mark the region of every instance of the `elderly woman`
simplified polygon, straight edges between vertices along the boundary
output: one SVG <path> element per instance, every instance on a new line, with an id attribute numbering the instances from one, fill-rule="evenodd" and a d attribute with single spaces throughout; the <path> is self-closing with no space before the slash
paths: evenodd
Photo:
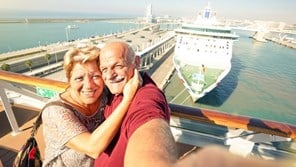
<path id="1" fill-rule="evenodd" d="M 99 65 L 99 49 L 92 46 L 84 48 L 75 48 L 71 49 L 65 54 L 64 61 L 64 69 L 69 85 L 69 87 L 57 97 L 51 100 L 51 105 L 47 105 L 43 111 L 42 115 L 43 125 L 43 132 L 45 140 L 45 158 L 43 164 L 45 166 L 93 166 L 94 160 L 108 145 L 116 133 L 137 89 L 141 81 L 137 71 L 133 78 L 125 88 L 123 100 L 113 113 L 112 116 L 105 120 L 103 114 L 105 106 L 107 102 L 107 92 L 104 86 Z"/>

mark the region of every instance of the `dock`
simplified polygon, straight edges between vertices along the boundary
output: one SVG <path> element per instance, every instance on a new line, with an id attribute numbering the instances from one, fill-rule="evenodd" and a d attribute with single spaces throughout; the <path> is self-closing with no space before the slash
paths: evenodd
<path id="1" fill-rule="evenodd" d="M 266 35 L 268 36 L 263 37 L 268 41 L 270 41 L 280 45 L 282 45 L 286 47 L 293 48 L 291 49 L 296 49 L 296 43 L 295 39 L 291 40 L 287 39 L 288 38 L 281 39 L 270 36 Z"/>

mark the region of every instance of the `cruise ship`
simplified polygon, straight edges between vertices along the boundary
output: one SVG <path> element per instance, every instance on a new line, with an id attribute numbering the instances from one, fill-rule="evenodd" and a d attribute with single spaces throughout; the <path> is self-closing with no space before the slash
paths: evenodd
<path id="1" fill-rule="evenodd" d="M 216 15 L 214 11 L 212 11 L 209 3 L 202 12 L 198 16 L 195 22 L 187 23 L 182 24 L 181 28 L 175 29 L 176 37 L 176 42 L 174 58 L 174 65 L 179 77 L 191 96 L 193 101 L 195 102 L 202 97 L 215 88 L 219 83 L 229 72 L 231 68 L 232 49 L 233 43 L 239 36 L 231 32 L 231 28 L 220 24 L 216 19 Z"/>

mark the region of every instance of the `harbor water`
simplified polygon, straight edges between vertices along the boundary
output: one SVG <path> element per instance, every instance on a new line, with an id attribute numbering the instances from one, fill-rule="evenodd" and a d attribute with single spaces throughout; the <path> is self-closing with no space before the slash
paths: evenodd
<path id="1" fill-rule="evenodd" d="M 179 103 L 185 105 L 213 109 L 233 114 L 242 115 L 283 122 L 296 125 L 296 50 L 270 42 L 263 43 L 255 41 L 250 37 L 253 32 L 238 30 L 233 30 L 240 36 L 239 40 L 234 43 L 232 62 L 232 68 L 230 72 L 215 89 L 197 102 L 193 103 L 190 98 L 185 101 Z M 88 38 L 95 36 L 119 32 L 140 26 L 139 25 L 130 23 L 120 23 L 101 21 L 92 21 L 88 22 L 84 22 L 42 23 L 0 23 L 0 53 L 45 45 L 53 43 L 66 41 L 68 32 L 68 40 Z M 174 94 L 173 87 L 168 86 L 164 90 L 168 100 L 174 104 L 173 98 L 178 94 Z M 181 81 L 176 78 L 171 82 L 175 82 L 174 86 L 182 86 Z M 69 25 L 74 25 L 78 27 L 74 29 L 64 29 Z"/>
<path id="2" fill-rule="evenodd" d="M 141 25 L 135 24 L 122 22 L 100 21 L 88 21 L 84 22 L 78 21 L 70 21 L 66 22 L 47 22 L 25 23 L 0 23 L 0 36 L 1 34 L 0 43 L 0 54 L 12 51 L 35 47 L 40 46 L 48 45 L 54 43 L 80 39 L 90 38 L 94 36 L 101 36 L 109 34 L 116 33 L 128 30 L 139 27 Z"/>

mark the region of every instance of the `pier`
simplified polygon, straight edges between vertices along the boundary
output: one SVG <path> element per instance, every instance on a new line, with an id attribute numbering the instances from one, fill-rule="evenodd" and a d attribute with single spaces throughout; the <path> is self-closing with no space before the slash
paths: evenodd
<path id="1" fill-rule="evenodd" d="M 296 39 L 288 37 L 287 35 L 296 34 L 296 32 L 294 29 L 293 31 L 285 30 L 280 31 L 276 30 L 266 30 L 266 32 L 260 32 L 260 29 L 256 28 L 244 27 L 233 27 L 233 29 L 243 30 L 246 31 L 250 31 L 256 33 L 263 33 L 261 38 L 264 40 L 270 41 L 275 43 L 281 45 L 294 49 L 296 49 Z M 276 35 L 270 33 L 270 32 L 274 33 L 278 33 L 278 36 L 274 36 Z M 282 36 L 284 37 L 281 37 L 281 34 L 287 34 Z"/>
<path id="2" fill-rule="evenodd" d="M 267 40 L 275 43 L 281 45 L 294 49 L 296 49 L 296 41 L 292 41 L 283 39 L 280 39 L 272 37 L 266 36 L 265 39 Z"/>

